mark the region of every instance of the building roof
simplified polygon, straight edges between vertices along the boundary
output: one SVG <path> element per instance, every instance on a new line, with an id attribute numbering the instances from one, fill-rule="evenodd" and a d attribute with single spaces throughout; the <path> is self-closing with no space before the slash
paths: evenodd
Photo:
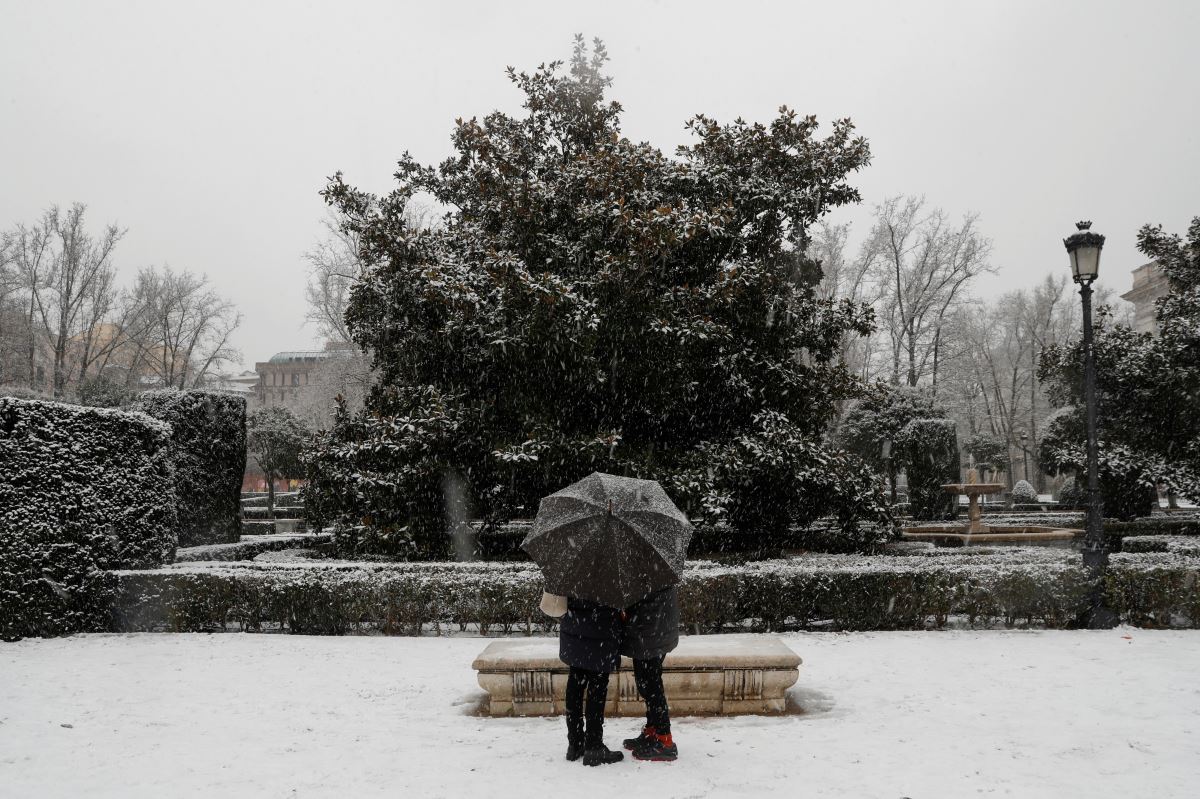
<path id="1" fill-rule="evenodd" d="M 293 363 L 303 361 L 324 359 L 330 357 L 331 352 L 322 350 L 320 351 L 286 351 L 277 353 L 270 358 L 268 362 L 274 364 Z"/>

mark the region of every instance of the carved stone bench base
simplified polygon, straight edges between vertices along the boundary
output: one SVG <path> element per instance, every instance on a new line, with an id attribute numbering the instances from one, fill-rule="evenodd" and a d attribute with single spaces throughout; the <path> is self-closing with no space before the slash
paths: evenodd
<path id="1" fill-rule="evenodd" d="M 665 659 L 663 679 L 672 715 L 725 715 L 782 713 L 785 709 L 785 691 L 797 681 L 801 659 L 777 638 L 749 635 L 682 637 L 678 648 Z M 539 716 L 563 714 L 568 668 L 557 658 L 558 644 L 554 639 L 493 640 L 474 662 L 480 686 L 489 693 L 486 711 L 492 716 Z M 606 714 L 612 716 L 643 716 L 646 709 L 636 690 L 631 661 L 623 657 L 621 666 L 610 679 Z"/>

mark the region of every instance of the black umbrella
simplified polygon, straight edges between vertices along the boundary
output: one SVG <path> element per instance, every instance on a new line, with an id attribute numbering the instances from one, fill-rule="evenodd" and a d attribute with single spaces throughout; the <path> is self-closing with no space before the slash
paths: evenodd
<path id="1" fill-rule="evenodd" d="M 685 515 L 677 508 L 657 482 L 595 473 L 541 500 L 533 528 L 521 546 L 543 570 L 547 592 L 590 600 L 612 607 L 625 609 L 656 590 L 675 584 L 680 577 L 693 528 Z"/>

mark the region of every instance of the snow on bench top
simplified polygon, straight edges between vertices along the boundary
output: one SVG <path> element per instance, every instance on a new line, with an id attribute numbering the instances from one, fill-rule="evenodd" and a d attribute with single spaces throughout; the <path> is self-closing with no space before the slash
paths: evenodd
<path id="1" fill-rule="evenodd" d="M 664 670 L 738 669 L 796 669 L 803 660 L 777 637 L 746 634 L 724 635 L 682 636 L 676 649 L 665 657 Z M 481 672 L 503 672 L 525 670 L 544 670 L 567 671 L 567 666 L 559 660 L 557 639 L 493 640 L 474 661 L 472 667 Z M 622 657 L 622 669 L 633 668 L 630 659 Z"/>

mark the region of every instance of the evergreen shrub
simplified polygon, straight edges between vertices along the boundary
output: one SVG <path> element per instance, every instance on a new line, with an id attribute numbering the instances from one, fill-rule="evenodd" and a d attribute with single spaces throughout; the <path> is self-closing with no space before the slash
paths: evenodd
<path id="1" fill-rule="evenodd" d="M 171 427 L 143 414 L 0 396 L 0 570 L 0 640 L 63 634 L 106 627 L 113 586 L 106 569 L 155 567 L 172 559 L 176 544 L 176 514 L 170 451 Z"/>
<path id="2" fill-rule="evenodd" d="M 1028 482 L 1024 480 L 1020 480 L 1014 486 L 1011 493 L 1011 499 L 1014 506 L 1021 505 L 1037 504 L 1038 500 L 1038 494 L 1032 485 Z"/>
<path id="3" fill-rule="evenodd" d="M 237 541 L 241 533 L 241 489 L 246 459 L 246 403 L 243 397 L 232 394 L 197 390 L 187 391 L 166 390 L 141 393 L 132 408 L 171 424 L 176 497 L 179 503 L 179 545 L 187 546 Z"/>
<path id="4" fill-rule="evenodd" d="M 908 452 L 907 480 L 910 498 L 910 513 L 914 520 L 937 520 L 952 519 L 957 515 L 958 497 L 940 487 L 944 484 L 960 482 L 960 462 L 954 421 L 949 419 L 916 419 L 909 423 L 903 431 L 903 439 Z"/>

